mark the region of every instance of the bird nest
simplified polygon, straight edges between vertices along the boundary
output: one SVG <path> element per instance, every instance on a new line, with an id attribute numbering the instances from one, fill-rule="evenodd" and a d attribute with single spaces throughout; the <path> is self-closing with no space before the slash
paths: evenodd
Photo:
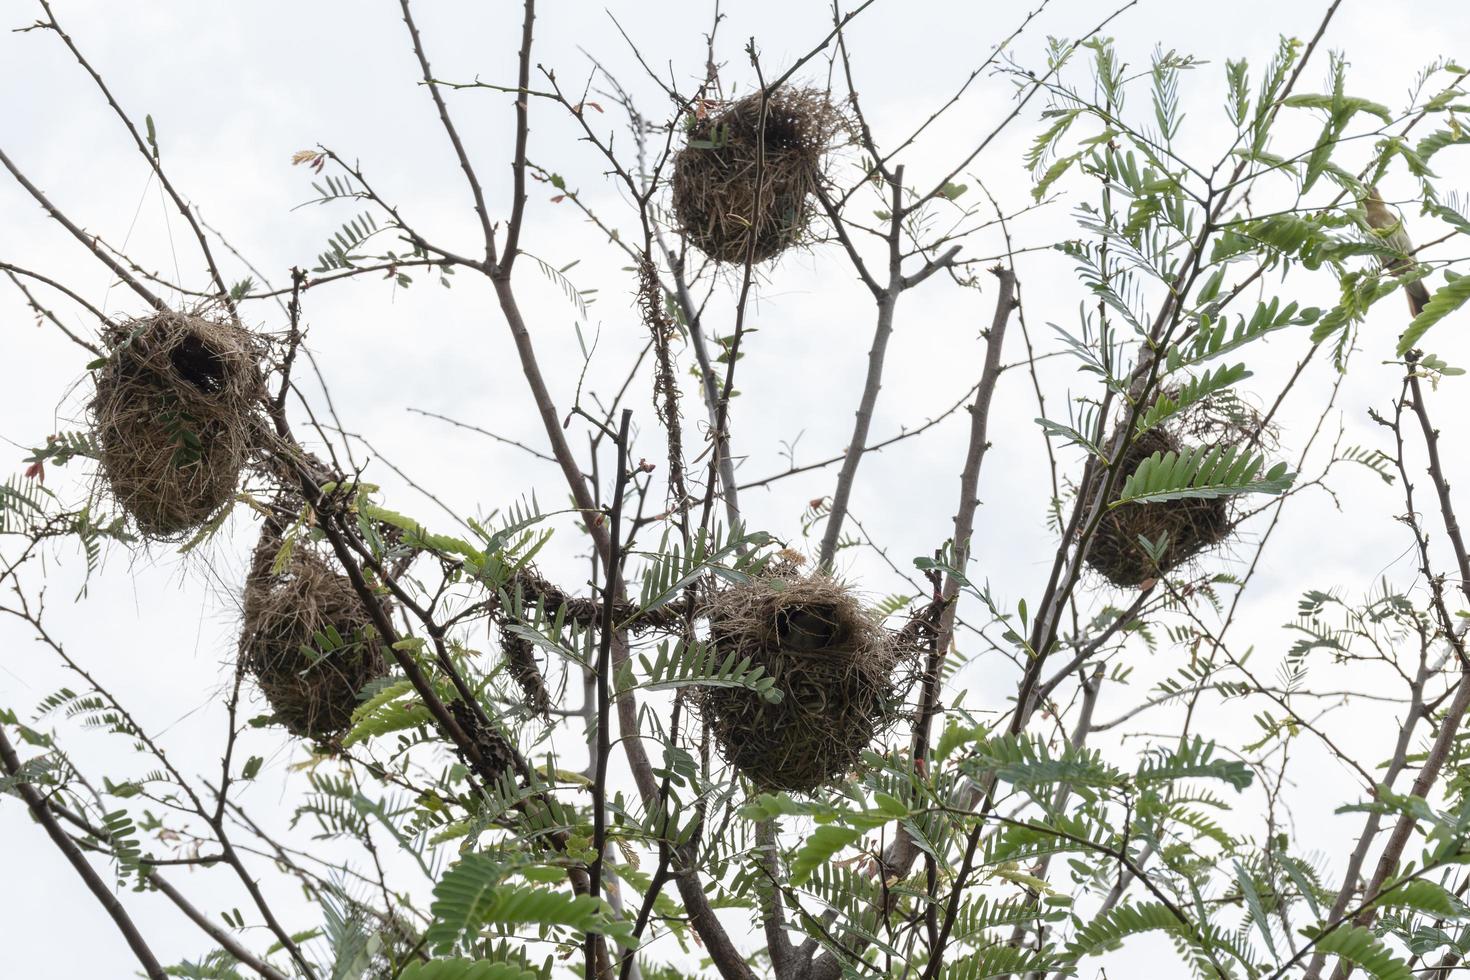
<path id="1" fill-rule="evenodd" d="M 113 496 L 144 535 L 157 539 L 176 539 L 204 524 L 233 497 L 250 450 L 255 424 L 255 408 L 262 391 L 259 341 L 243 326 L 197 315 L 163 312 L 124 324 L 107 336 L 108 354 L 94 373 L 95 393 L 88 408 L 99 451 L 101 476 Z"/>
<path id="2" fill-rule="evenodd" d="M 282 562 L 279 537 L 268 526 L 256 551 L 252 571 L 245 589 L 240 655 L 244 669 L 254 677 L 274 713 L 275 720 L 297 736 L 326 741 L 348 730 L 363 688 L 388 672 L 375 627 L 352 584 L 307 542 L 294 541 Z"/>
<path id="3" fill-rule="evenodd" d="M 804 239 L 814 213 L 809 198 L 822 176 L 823 159 L 837 134 L 848 127 L 843 113 L 819 90 L 781 87 L 764 99 L 761 91 L 712 110 L 703 108 L 691 116 L 685 145 L 674 158 L 672 172 L 673 206 L 678 225 L 689 241 L 716 262 L 743 265 L 748 259 L 761 263 Z"/>
<path id="4" fill-rule="evenodd" d="M 715 596 L 708 607 L 710 640 L 720 661 L 732 656 L 763 668 L 782 697 L 776 703 L 745 687 L 701 687 L 698 697 L 702 715 L 724 758 L 762 790 L 806 792 L 841 779 L 857 765 L 863 752 L 898 716 L 902 696 L 893 676 L 901 658 L 897 640 L 866 612 L 847 588 L 821 575 L 789 575 L 732 586 Z"/>
<path id="5" fill-rule="evenodd" d="M 1087 564 L 1115 585 L 1133 588 L 1180 567 L 1199 554 L 1224 542 L 1234 530 L 1236 519 L 1230 497 L 1197 498 L 1190 497 L 1147 503 L 1129 503 L 1105 512 L 1086 556 Z M 1137 437 L 1123 454 L 1110 499 L 1117 500 L 1128 478 L 1142 462 L 1155 454 L 1182 453 L 1196 446 L 1235 448 L 1242 453 L 1275 437 L 1254 410 L 1227 393 L 1204 399 Z M 1102 489 L 1105 473 L 1099 470 L 1087 487 L 1086 498 L 1090 507 Z M 1154 555 L 1145 541 L 1153 548 L 1163 547 Z M 1178 393 L 1170 390 L 1164 396 L 1173 397 Z"/>

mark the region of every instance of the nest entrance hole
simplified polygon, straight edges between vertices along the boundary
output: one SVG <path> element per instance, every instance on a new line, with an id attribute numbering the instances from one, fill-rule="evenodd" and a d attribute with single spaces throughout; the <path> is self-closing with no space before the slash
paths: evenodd
<path id="1" fill-rule="evenodd" d="M 215 394 L 224 389 L 227 366 L 226 359 L 196 334 L 187 334 L 170 351 L 169 360 L 183 381 L 202 393 Z"/>
<path id="2" fill-rule="evenodd" d="M 779 646 L 805 652 L 812 652 L 833 646 L 842 641 L 845 632 L 839 611 L 828 604 L 806 604 L 788 607 L 778 611 L 776 619 L 776 641 Z"/>

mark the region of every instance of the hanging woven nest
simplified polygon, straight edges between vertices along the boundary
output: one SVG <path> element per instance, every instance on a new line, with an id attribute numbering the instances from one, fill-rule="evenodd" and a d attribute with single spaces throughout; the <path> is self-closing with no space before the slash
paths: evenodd
<path id="1" fill-rule="evenodd" d="M 249 453 L 263 382 L 259 367 L 261 348 L 258 338 L 237 324 L 189 314 L 166 312 L 125 323 L 106 337 L 109 353 L 94 373 L 95 391 L 88 410 L 99 450 L 102 478 L 115 500 L 131 517 L 141 533 L 154 539 L 177 539 L 204 524 L 232 500 Z"/>
<path id="2" fill-rule="evenodd" d="M 807 792 L 842 779 L 857 766 L 863 751 L 897 719 L 903 700 L 893 675 L 901 659 L 898 643 L 845 587 L 822 575 L 799 576 L 794 573 L 726 588 L 711 600 L 708 610 L 711 642 L 721 662 L 732 654 L 764 669 L 782 698 L 774 703 L 746 688 L 704 687 L 698 693 L 700 710 L 724 758 L 762 790 Z"/>
<path id="3" fill-rule="evenodd" d="M 297 736 L 325 742 L 347 730 L 365 687 L 387 674 L 387 663 L 381 649 L 379 635 L 351 583 L 306 541 L 294 541 L 280 571 L 272 570 L 280 550 L 280 537 L 268 526 L 256 551 L 245 592 L 240 654 L 244 669 L 254 677 L 274 713 L 275 720 Z"/>
<path id="4" fill-rule="evenodd" d="M 763 100 L 761 91 L 714 109 L 693 114 L 688 125 L 686 143 L 674 158 L 672 172 L 673 206 L 678 226 L 689 241 L 716 262 L 742 266 L 749 257 L 758 264 L 805 240 L 814 212 L 810 197 L 822 176 L 823 159 L 838 133 L 848 127 L 845 117 L 820 90 L 782 87 Z"/>
<path id="5" fill-rule="evenodd" d="M 1234 529 L 1236 521 L 1230 497 L 1183 498 L 1147 503 L 1129 503 L 1106 512 L 1087 552 L 1087 564 L 1115 585 L 1133 588 L 1178 568 L 1205 551 L 1225 542 Z M 1263 429 L 1262 419 L 1255 411 L 1229 395 L 1219 395 L 1201 402 L 1136 438 L 1123 455 L 1110 499 L 1117 500 L 1129 475 L 1152 455 L 1181 454 L 1196 446 L 1233 448 L 1244 453 L 1273 435 Z M 1099 470 L 1085 492 L 1089 507 L 1100 492 L 1105 474 Z M 1156 558 L 1140 539 L 1164 546 Z"/>

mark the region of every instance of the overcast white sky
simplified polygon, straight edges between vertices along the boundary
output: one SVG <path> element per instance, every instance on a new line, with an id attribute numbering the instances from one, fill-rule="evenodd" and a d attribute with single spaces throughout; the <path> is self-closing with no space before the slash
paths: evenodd
<path id="1" fill-rule="evenodd" d="M 152 114 L 170 178 L 241 251 L 279 283 L 293 264 L 310 265 L 348 210 L 293 207 L 310 195 L 306 173 L 288 164 L 292 152 L 320 142 L 361 163 L 380 190 L 433 239 L 474 248 L 475 218 L 414 63 L 395 3 L 115 3 L 56 0 L 56 13 L 132 114 Z M 426 281 L 406 292 L 372 279 L 309 294 L 305 319 L 342 419 L 388 458 L 463 512 L 503 507 L 533 488 L 548 507 L 564 499 L 560 473 L 514 449 L 407 412 L 409 407 L 444 413 L 540 448 L 545 442 L 492 296 L 463 277 L 449 292 Z M 81 561 L 65 551 L 48 568 L 48 612 L 55 635 L 143 718 L 185 772 L 213 773 L 224 724 L 219 692 L 232 673 L 239 582 L 255 526 L 241 515 L 206 559 L 115 551 L 76 607 Z M 733 419 L 744 480 L 784 469 L 783 444 L 806 463 L 845 447 L 872 329 L 871 301 L 836 248 L 786 257 L 760 286 Z M 166 274 L 203 286 L 202 270 L 139 159 L 92 86 L 53 35 L 0 32 L 0 146 L 73 218 Z M 1300 591 L 1311 586 L 1363 593 L 1383 574 L 1405 583 L 1414 575 L 1395 491 L 1365 471 L 1343 475 L 1339 510 L 1325 494 L 1302 496 L 1270 547 L 1234 641 L 1274 671 Z M 880 0 L 851 29 L 860 92 L 881 144 L 901 137 L 945 98 L 1024 13 L 1016 4 Z M 10 797 L 0 803 L 0 977 L 61 978 L 132 975 L 123 941 L 39 830 Z M 1006 605 L 1036 595 L 1051 554 L 1035 401 L 1021 371 L 1002 378 L 981 491 L 976 578 L 989 578 Z M 1111 26 L 1125 58 L 1142 66 L 1157 43 L 1210 61 L 1185 86 L 1186 128 L 1202 147 L 1218 147 L 1223 60 L 1243 56 L 1263 66 L 1281 33 L 1309 36 L 1326 4 L 1240 0 L 1223 7 L 1144 0 Z M 905 297 L 873 433 L 879 439 L 947 409 L 977 380 L 991 298 L 935 280 Z M 587 50 L 634 88 L 650 115 L 663 110 L 611 22 L 614 14 L 653 65 L 685 82 L 702 72 L 708 3 L 544 3 L 535 56 L 571 87 L 587 75 Z M 852 513 L 903 569 L 948 535 L 966 429 L 957 418 L 865 461 Z M 34 321 L 7 281 L 0 293 L 0 474 L 19 470 L 25 449 L 80 418 L 86 355 Z M 1346 0 L 1324 43 L 1349 54 L 1351 91 L 1399 107 L 1419 68 L 1439 54 L 1470 58 L 1470 16 L 1458 0 L 1387 5 Z M 573 280 L 599 292 L 584 329 L 601 334 L 590 377 L 603 393 L 621 380 L 643 340 L 622 255 L 536 185 L 524 247 L 557 267 L 580 258 Z M 436 73 L 443 79 L 512 79 L 520 4 L 433 0 L 416 9 Z M 7 179 L 0 181 L 0 256 L 63 280 L 111 314 L 137 314 L 139 305 Z M 781 69 L 826 33 L 829 8 L 817 0 L 731 3 L 719 37 L 726 83 L 752 84 L 741 46 L 753 35 L 767 68 Z M 577 385 L 576 311 L 525 261 L 516 273 L 555 398 L 565 410 Z M 536 104 L 531 154 L 619 222 L 629 212 L 566 120 Z M 1009 111 L 1007 82 L 988 79 L 907 160 L 919 183 L 937 176 Z M 505 97 L 468 91 L 450 99 L 499 218 L 508 201 L 509 113 Z M 1328 761 L 1295 769 L 1294 815 L 1326 854 L 1337 854 L 1359 822 L 1331 811 L 1355 792 L 1351 773 Z M 16 622 L 0 621 L 0 704 L 23 714 L 69 678 Z M 1379 445 L 1365 410 L 1390 403 L 1394 372 L 1376 367 L 1397 327 L 1388 315 L 1339 402 L 1344 444 Z M 1075 323 L 1078 295 L 1065 262 L 1045 254 L 1018 265 L 1033 337 L 1050 346 L 1048 322 Z M 276 828 L 287 822 L 300 752 L 276 732 L 249 733 L 247 749 L 268 759 L 243 802 Z M 825 469 L 744 496 L 749 522 L 797 540 L 806 502 L 830 493 L 836 473 Z M 972 169 L 1011 211 L 1025 202 L 1029 181 L 1019 158 L 1037 126 L 1031 110 Z M 158 896 L 126 894 L 123 898 L 162 957 L 197 955 L 207 944 Z M 1108 11 L 1097 2 L 1058 0 L 1014 48 L 1018 60 L 1039 65 L 1045 36 L 1077 37 Z M 1352 703 L 1327 718 L 1335 736 L 1369 767 L 1385 753 L 1386 713 Z M 1324 362 L 1314 366 L 1282 414 L 1285 449 L 1295 454 L 1334 379 Z M 1002 707 L 1015 682 L 1007 665 L 981 663 L 961 677 L 974 710 Z M 244 903 L 221 871 L 174 876 L 211 915 Z M 1038 245 L 1066 235 L 1068 202 L 1015 223 L 1018 241 Z M 1108 692 L 1098 712 L 1104 719 L 1141 698 L 1150 681 L 1181 664 L 1142 661 L 1132 687 Z M 106 739 L 64 729 L 65 744 L 88 768 L 128 763 Z M 843 569 L 872 596 L 908 588 L 870 553 Z M 1300 334 L 1271 341 L 1273 365 L 1258 373 L 1262 393 L 1306 351 Z M 641 428 L 635 454 L 662 459 L 662 438 L 643 394 L 631 400 Z M 430 518 L 434 509 L 378 464 L 368 471 L 403 509 Z M 564 532 L 553 543 L 547 567 L 580 582 L 580 539 Z M 1435 412 L 1452 435 L 1468 404 L 1458 381 L 1437 393 Z M 1452 364 L 1470 362 L 1461 324 L 1442 325 L 1433 347 Z M 1043 374 L 1056 413 L 1073 381 L 1071 362 L 1051 362 Z M 290 886 L 260 870 L 299 927 L 314 921 Z M 5 0 L 0 27 L 21 27 L 40 14 L 27 0 Z M 1464 148 L 1440 157 L 1449 185 L 1466 189 Z M 1250 714 L 1221 712 L 1213 722 L 1227 738 Z M 1328 63 L 1322 51 L 1302 87 L 1318 91 Z M 1450 453 L 1453 480 L 1470 486 L 1465 453 Z M 279 310 L 260 304 L 252 322 L 278 330 Z M 1329 306 L 1332 286 L 1318 283 L 1302 303 Z M 52 472 L 55 489 L 77 497 L 70 473 Z M 78 311 L 67 312 L 78 331 L 92 329 Z M 1138 730 L 1168 730 L 1161 714 Z M 977 238 L 970 256 L 997 247 Z M 691 389 L 685 417 L 700 412 Z"/>

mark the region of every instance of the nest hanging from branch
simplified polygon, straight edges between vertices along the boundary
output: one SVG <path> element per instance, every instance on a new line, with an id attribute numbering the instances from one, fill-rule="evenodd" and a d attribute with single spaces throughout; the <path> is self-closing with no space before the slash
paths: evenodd
<path id="1" fill-rule="evenodd" d="M 1175 569 L 1228 539 L 1236 524 L 1231 497 L 1184 498 L 1148 503 L 1129 503 L 1106 512 L 1087 553 L 1086 563 L 1115 585 L 1132 588 Z M 1263 430 L 1263 419 L 1252 409 L 1227 393 L 1210 397 L 1138 436 L 1124 454 L 1110 499 L 1117 500 L 1129 475 L 1153 454 L 1182 453 L 1195 446 L 1234 448 L 1243 453 L 1272 438 L 1272 432 Z M 1104 474 L 1099 470 L 1085 491 L 1089 507 L 1102 489 Z M 1156 558 L 1140 539 L 1165 546 Z"/>
<path id="2" fill-rule="evenodd" d="M 836 135 L 848 126 L 844 116 L 822 91 L 782 86 L 764 100 L 760 91 L 713 111 L 696 115 L 689 126 L 685 145 L 674 158 L 672 172 L 673 206 L 678 226 L 690 242 L 716 262 L 743 266 L 749 256 L 761 263 L 804 239 L 814 214 L 810 196 L 822 178 L 822 162 Z"/>
<path id="3" fill-rule="evenodd" d="M 324 742 L 347 731 L 364 687 L 388 673 L 379 635 L 351 582 L 305 541 L 296 540 L 279 572 L 272 569 L 280 548 L 280 536 L 268 525 L 256 550 L 245 592 L 240 652 L 244 669 L 254 677 L 278 720 L 294 735 Z"/>
<path id="4" fill-rule="evenodd" d="M 233 498 L 251 447 L 263 382 L 259 367 L 261 347 L 254 335 L 240 325 L 196 315 L 166 312 L 128 322 L 107 337 L 109 354 L 95 372 L 95 392 L 88 409 L 99 450 L 102 478 L 116 500 L 144 535 L 157 539 L 176 539 L 204 524 Z"/>
<path id="5" fill-rule="evenodd" d="M 708 607 L 711 640 L 720 661 L 731 654 L 764 668 L 783 697 L 774 704 L 752 689 L 705 686 L 697 694 L 700 710 L 725 760 L 763 790 L 807 792 L 840 779 L 855 768 L 863 751 L 898 718 L 903 695 L 893 676 L 902 656 L 896 639 L 865 611 L 847 588 L 821 575 L 799 576 L 791 574 L 730 587 L 712 598 Z"/>

